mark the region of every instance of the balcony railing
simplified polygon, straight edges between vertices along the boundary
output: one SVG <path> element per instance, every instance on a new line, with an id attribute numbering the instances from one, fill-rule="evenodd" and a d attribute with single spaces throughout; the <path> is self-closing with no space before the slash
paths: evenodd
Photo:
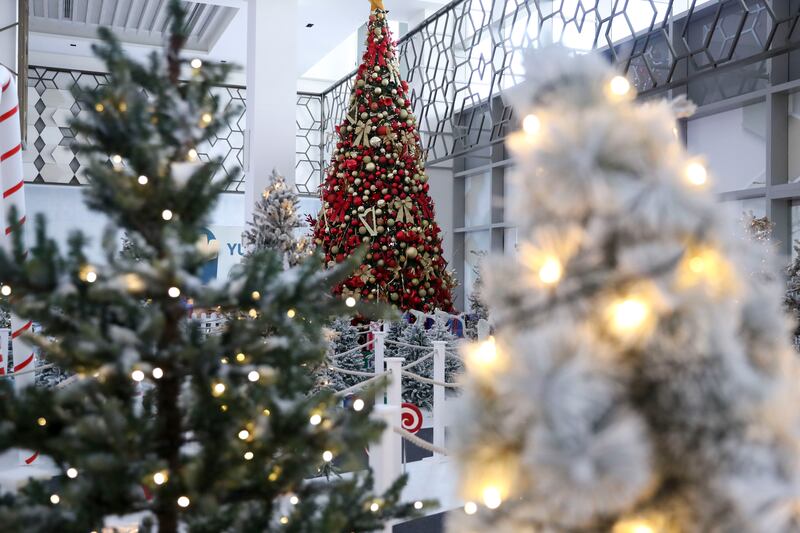
<path id="1" fill-rule="evenodd" d="M 582 52 L 594 51 L 605 55 L 630 77 L 643 97 L 655 96 L 668 91 L 685 92 L 700 105 L 757 90 L 768 83 L 800 76 L 800 56 L 791 52 L 800 46 L 800 1 L 790 0 L 572 0 L 454 0 L 399 41 L 400 67 L 411 88 L 414 107 L 429 162 L 435 164 L 503 140 L 514 124 L 513 112 L 505 95 L 523 80 L 522 58 L 526 49 L 559 43 Z M 69 93 L 71 83 L 105 84 L 105 74 L 40 67 L 29 67 L 27 176 L 34 182 L 82 184 L 82 160 L 72 152 L 68 119 L 82 112 Z M 295 171 L 299 194 L 315 195 L 335 140 L 335 126 L 342 120 L 352 87 L 353 73 L 320 94 L 302 93 L 297 96 L 297 165 Z M 218 138 L 200 151 L 204 157 L 223 157 L 223 173 L 244 162 L 245 88 L 230 86 L 217 88 L 214 94 L 228 105 L 240 105 L 241 113 Z M 245 174 L 231 189 L 243 192 Z"/>

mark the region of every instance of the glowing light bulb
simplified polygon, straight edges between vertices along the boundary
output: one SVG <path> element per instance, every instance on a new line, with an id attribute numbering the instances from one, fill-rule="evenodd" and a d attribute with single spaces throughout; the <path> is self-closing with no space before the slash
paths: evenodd
<path id="1" fill-rule="evenodd" d="M 299 499 L 296 495 L 292 495 L 289 500 L 292 505 L 296 505 L 298 504 L 300 500 Z"/>
<path id="2" fill-rule="evenodd" d="M 477 504 L 474 502 L 469 501 L 465 503 L 464 508 L 464 512 L 468 515 L 473 515 L 477 512 L 478 508 Z"/>
<path id="3" fill-rule="evenodd" d="M 161 215 L 163 220 L 168 221 L 170 221 L 173 217 L 173 213 L 170 209 L 166 209 L 164 210 L 163 210 Z"/>
<path id="4" fill-rule="evenodd" d="M 168 290 L 168 295 L 173 298 L 176 298 L 180 296 L 181 292 L 179 288 L 177 287 L 170 287 Z"/>
<path id="5" fill-rule="evenodd" d="M 148 177 L 144 175 L 140 175 L 137 180 L 140 185 L 146 185 L 149 181 Z"/>
<path id="6" fill-rule="evenodd" d="M 290 519 L 286 516 L 281 516 L 280 520 L 279 520 L 282 525 L 284 525 L 288 524 L 289 520 Z"/>
<path id="7" fill-rule="evenodd" d="M 211 123 L 213 119 L 212 115 L 209 113 L 204 113 L 201 117 L 201 122 L 205 125 L 207 125 Z"/>
<path id="8" fill-rule="evenodd" d="M 701 255 L 697 255 L 690 258 L 688 265 L 690 270 L 696 274 L 700 274 L 704 272 L 706 268 L 706 261 Z"/>
<path id="9" fill-rule="evenodd" d="M 188 151 L 188 160 L 194 162 L 195 160 L 196 162 L 199 157 L 199 155 L 196 149 L 193 148 Z"/>
<path id="10" fill-rule="evenodd" d="M 261 296 L 259 291 L 253 291 L 251 295 L 252 299 L 255 300 L 259 300 Z"/>
<path id="11" fill-rule="evenodd" d="M 241 440 L 246 440 L 250 437 L 250 433 L 247 429 L 242 429 L 238 434 L 238 438 Z"/>
<path id="12" fill-rule="evenodd" d="M 370 511 L 374 513 L 378 512 L 380 508 L 380 506 L 377 502 L 373 502 L 370 506 Z"/>
<path id="13" fill-rule="evenodd" d="M 269 409 L 265 408 L 262 412 L 264 416 L 270 416 L 271 413 Z"/>
<path id="14" fill-rule="evenodd" d="M 697 186 L 701 186 L 707 184 L 708 174 L 704 165 L 696 161 L 688 163 L 685 170 L 686 180 L 692 185 Z"/>
<path id="15" fill-rule="evenodd" d="M 538 116 L 534 114 L 529 114 L 524 117 L 522 126 L 525 133 L 532 136 L 536 134 L 540 131 L 541 127 L 541 122 Z"/>
<path id="16" fill-rule="evenodd" d="M 52 494 L 49 499 L 52 504 L 56 505 L 60 502 L 60 498 L 58 494 Z"/>
<path id="17" fill-rule="evenodd" d="M 47 422 L 46 418 L 42 417 L 39 417 L 37 420 L 37 424 L 42 427 L 46 426 Z"/>
<path id="18" fill-rule="evenodd" d="M 12 288 L 8 285 L 3 285 L 0 289 L 0 294 L 3 296 L 9 296 L 12 292 Z"/>
<path id="19" fill-rule="evenodd" d="M 244 362 L 246 358 L 245 354 L 243 353 L 238 353 L 235 358 L 237 362 Z"/>
<path id="20" fill-rule="evenodd" d="M 189 507 L 190 503 L 190 499 L 186 496 L 182 496 L 177 499 L 177 503 L 181 508 L 185 508 Z"/>
<path id="21" fill-rule="evenodd" d="M 637 520 L 627 520 L 617 523 L 612 530 L 612 533 L 656 533 L 656 528 L 645 520 L 635 519 Z"/>
<path id="22" fill-rule="evenodd" d="M 73 468 L 68 468 L 66 472 L 67 477 L 71 479 L 75 479 L 78 475 L 78 473 L 77 469 Z"/>
<path id="23" fill-rule="evenodd" d="M 348 297 L 345 302 L 346 306 L 350 308 L 352 308 L 356 306 L 356 299 L 352 297 Z"/>
<path id="24" fill-rule="evenodd" d="M 555 257 L 550 256 L 546 258 L 538 271 L 538 276 L 541 282 L 547 285 L 552 285 L 557 283 L 561 278 L 563 274 L 563 268 L 560 261 Z"/>
<path id="25" fill-rule="evenodd" d="M 115 154 L 116 155 L 112 155 L 111 160 L 113 165 L 117 166 L 121 165 L 123 160 L 122 156 Z"/>
<path id="26" fill-rule="evenodd" d="M 244 455 L 244 459 L 249 461 L 253 459 L 254 457 L 254 453 L 250 451 L 246 451 Z"/>
<path id="27" fill-rule="evenodd" d="M 165 472 L 158 472 L 153 475 L 153 482 L 157 485 L 162 485 L 166 482 L 168 478 Z"/>
<path id="28" fill-rule="evenodd" d="M 363 410 L 365 406 L 365 403 L 363 399 L 359 398 L 357 398 L 353 403 L 353 410 L 359 412 Z"/>
<path id="29" fill-rule="evenodd" d="M 494 337 L 490 336 L 487 340 L 467 346 L 465 356 L 469 369 L 477 374 L 489 375 L 498 366 L 499 358 L 496 342 Z"/>
<path id="30" fill-rule="evenodd" d="M 248 380 L 251 382 L 256 382 L 260 379 L 260 374 L 256 371 L 254 370 L 248 373 Z"/>
<path id="31" fill-rule="evenodd" d="M 628 79 L 623 76 L 618 75 L 612 78 L 609 84 L 609 87 L 612 94 L 616 96 L 624 96 L 629 93 L 631 89 L 631 85 Z"/>
<path id="32" fill-rule="evenodd" d="M 190 66 L 195 69 L 199 69 L 201 68 L 203 64 L 202 60 L 198 58 L 191 59 Z"/>
<path id="33" fill-rule="evenodd" d="M 331 462 L 333 458 L 333 454 L 331 451 L 327 450 L 323 452 L 322 457 L 325 462 Z"/>
<path id="34" fill-rule="evenodd" d="M 94 283 L 97 279 L 97 273 L 91 270 L 86 273 L 85 278 L 88 283 Z"/>
<path id="35" fill-rule="evenodd" d="M 143 371 L 139 370 L 135 370 L 131 373 L 131 377 L 134 381 L 139 382 L 143 381 L 145 379 L 145 375 Z"/>
<path id="36" fill-rule="evenodd" d="M 502 497 L 500 491 L 497 487 L 492 486 L 488 486 L 483 489 L 482 494 L 483 501 L 487 508 L 492 509 L 497 509 L 501 505 L 502 501 Z"/>
<path id="37" fill-rule="evenodd" d="M 105 108 L 103 104 L 101 103 L 97 103 L 95 106 L 95 110 L 99 113 L 101 113 L 103 112 Z"/>
<path id="38" fill-rule="evenodd" d="M 413 505 L 416 510 L 420 510 L 422 509 L 424 505 L 422 501 L 415 501 Z"/>
<path id="39" fill-rule="evenodd" d="M 296 316 L 296 311 L 293 309 L 291 309 L 287 311 L 287 314 L 288 318 L 292 319 L 293 318 Z"/>
<path id="40" fill-rule="evenodd" d="M 212 386 L 212 395 L 216 397 L 218 397 L 225 393 L 226 387 L 224 383 L 218 382 Z"/>
<path id="41" fill-rule="evenodd" d="M 634 297 L 630 297 L 614 303 L 611 310 L 611 324 L 613 329 L 618 333 L 629 333 L 640 329 L 647 321 L 650 315 L 650 309 L 647 303 L 641 299 Z"/>
<path id="42" fill-rule="evenodd" d="M 162 369 L 158 367 L 157 367 L 152 370 L 152 375 L 154 379 L 159 379 L 163 377 L 164 373 Z"/>
<path id="43" fill-rule="evenodd" d="M 322 418 L 320 414 L 315 414 L 310 417 L 309 423 L 313 426 L 317 426 L 322 422 Z"/>

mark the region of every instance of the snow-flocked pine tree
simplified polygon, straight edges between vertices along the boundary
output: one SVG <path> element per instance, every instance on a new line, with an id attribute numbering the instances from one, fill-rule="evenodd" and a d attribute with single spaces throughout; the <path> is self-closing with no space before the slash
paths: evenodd
<path id="1" fill-rule="evenodd" d="M 409 369 L 410 372 L 429 379 L 433 378 L 434 359 L 428 356 L 433 352 L 433 341 L 446 341 L 453 350 L 456 339 L 445 323 L 437 319 L 427 330 L 424 324 L 407 324 L 403 328 L 398 340 L 402 343 L 413 347 L 400 345 L 391 356 L 404 358 L 404 367 L 425 357 L 425 360 Z M 431 408 L 433 404 L 433 385 L 421 382 L 411 377 L 403 377 L 403 400 L 412 403 L 421 408 Z M 461 371 L 461 365 L 458 360 L 448 356 L 445 360 L 445 381 L 449 383 L 454 382 Z"/>
<path id="2" fill-rule="evenodd" d="M 782 283 L 749 276 L 762 262 L 751 240 L 730 234 L 737 222 L 717 206 L 701 161 L 687 154 L 674 134 L 675 118 L 669 103 L 634 103 L 632 86 L 595 55 L 570 56 L 565 50 L 534 53 L 528 61 L 529 82 L 519 109 L 524 129 L 508 140 L 517 161 L 514 173 L 518 192 L 514 214 L 523 243 L 518 257 L 496 258 L 485 272 L 486 296 L 497 330 L 495 338 L 464 351 L 468 368 L 462 412 L 452 426 L 457 434 L 452 443 L 465 498 L 481 504 L 474 514 L 455 513 L 449 525 L 452 532 L 652 533 L 788 533 L 799 531 L 800 447 L 797 382 L 800 364 L 789 342 L 790 331 L 781 307 Z"/>
<path id="3" fill-rule="evenodd" d="M 373 352 L 366 349 L 356 349 L 364 342 L 360 339 L 366 340 L 366 334 L 362 334 L 357 327 L 352 324 L 350 318 L 341 317 L 334 320 L 330 326 L 332 337 L 326 367 L 333 366 L 347 370 L 362 372 L 373 372 Z M 357 384 L 365 380 L 367 378 L 336 372 L 325 368 L 324 375 L 319 381 L 329 380 L 329 387 L 333 390 L 339 391 Z"/>
<path id="4" fill-rule="evenodd" d="M 482 320 L 489 320 L 489 310 L 482 296 L 482 292 L 484 287 L 482 270 L 484 259 L 487 253 L 483 252 L 472 251 L 478 260 L 476 265 L 473 267 L 474 281 L 468 300 L 469 304 L 468 312 L 465 316 L 465 335 L 472 340 L 477 340 L 478 334 L 478 323 Z"/>
<path id="5" fill-rule="evenodd" d="M 243 235 L 243 243 L 249 255 L 258 250 L 273 250 L 281 254 L 287 266 L 295 266 L 312 252 L 308 238 L 297 235 L 298 231 L 306 227 L 298 215 L 299 203 L 299 198 L 291 186 L 287 184 L 284 177 L 274 170 L 270 182 L 263 192 L 261 197 L 254 207 L 253 218 L 248 224 L 248 228 Z"/>

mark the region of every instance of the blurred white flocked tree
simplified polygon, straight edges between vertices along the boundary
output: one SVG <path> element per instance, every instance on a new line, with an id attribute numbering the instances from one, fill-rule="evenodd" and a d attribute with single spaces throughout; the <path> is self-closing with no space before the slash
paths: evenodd
<path id="1" fill-rule="evenodd" d="M 800 531 L 800 446 L 798 409 L 798 360 L 790 344 L 790 329 L 781 306 L 783 287 L 778 275 L 762 278 L 750 274 L 764 268 L 756 242 L 730 233 L 737 222 L 716 206 L 703 160 L 686 154 L 675 134 L 675 107 L 666 102 L 635 103 L 632 85 L 593 54 L 573 57 L 561 49 L 533 54 L 528 61 L 529 83 L 519 110 L 524 128 L 508 142 L 517 160 L 515 221 L 519 224 L 520 255 L 491 260 L 484 272 L 484 297 L 492 311 L 497 336 L 464 351 L 468 366 L 462 410 L 455 422 L 454 454 L 459 466 L 462 493 L 469 503 L 449 523 L 450 532 L 543 533 L 786 533 Z"/>
<path id="2" fill-rule="evenodd" d="M 299 215 L 299 198 L 292 186 L 286 183 L 285 178 L 276 171 L 273 171 L 270 182 L 263 192 L 261 197 L 254 207 L 253 217 L 243 235 L 243 242 L 249 255 L 257 250 L 271 250 L 281 253 L 287 266 L 295 266 L 312 252 L 309 239 L 304 236 L 298 236 L 298 231 L 306 227 Z"/>

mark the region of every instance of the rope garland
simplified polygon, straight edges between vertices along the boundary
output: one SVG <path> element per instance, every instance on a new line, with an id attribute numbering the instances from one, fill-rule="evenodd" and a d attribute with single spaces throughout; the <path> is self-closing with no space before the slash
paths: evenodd
<path id="1" fill-rule="evenodd" d="M 342 397 L 347 395 L 386 375 L 387 373 L 385 372 L 380 374 L 376 375 L 371 378 L 356 384 L 341 391 L 336 392 L 334 396 Z"/>
<path id="2" fill-rule="evenodd" d="M 363 377 L 372 377 L 376 376 L 375 372 L 366 372 L 351 370 L 330 366 L 329 365 L 328 369 L 339 373 L 356 376 Z"/>
<path id="3" fill-rule="evenodd" d="M 411 363 L 400 368 L 403 370 L 407 370 L 416 366 L 429 359 L 433 357 L 435 353 L 433 352 L 432 352 L 422 357 Z"/>
<path id="4" fill-rule="evenodd" d="M 401 428 L 391 427 L 394 432 L 410 442 L 421 448 L 431 452 L 445 456 L 449 455 L 448 450 L 435 446 L 427 441 Z"/>
<path id="5" fill-rule="evenodd" d="M 333 354 L 329 356 L 332 359 L 336 359 L 344 356 L 349 355 L 363 349 L 372 344 L 375 341 L 367 341 L 367 342 L 353 348 L 344 352 L 337 354 Z"/>
<path id="6" fill-rule="evenodd" d="M 426 383 L 433 385 L 441 386 L 451 388 L 459 388 L 463 385 L 456 383 L 450 383 L 442 382 L 424 377 L 407 371 L 402 371 L 402 375 L 421 382 Z"/>

